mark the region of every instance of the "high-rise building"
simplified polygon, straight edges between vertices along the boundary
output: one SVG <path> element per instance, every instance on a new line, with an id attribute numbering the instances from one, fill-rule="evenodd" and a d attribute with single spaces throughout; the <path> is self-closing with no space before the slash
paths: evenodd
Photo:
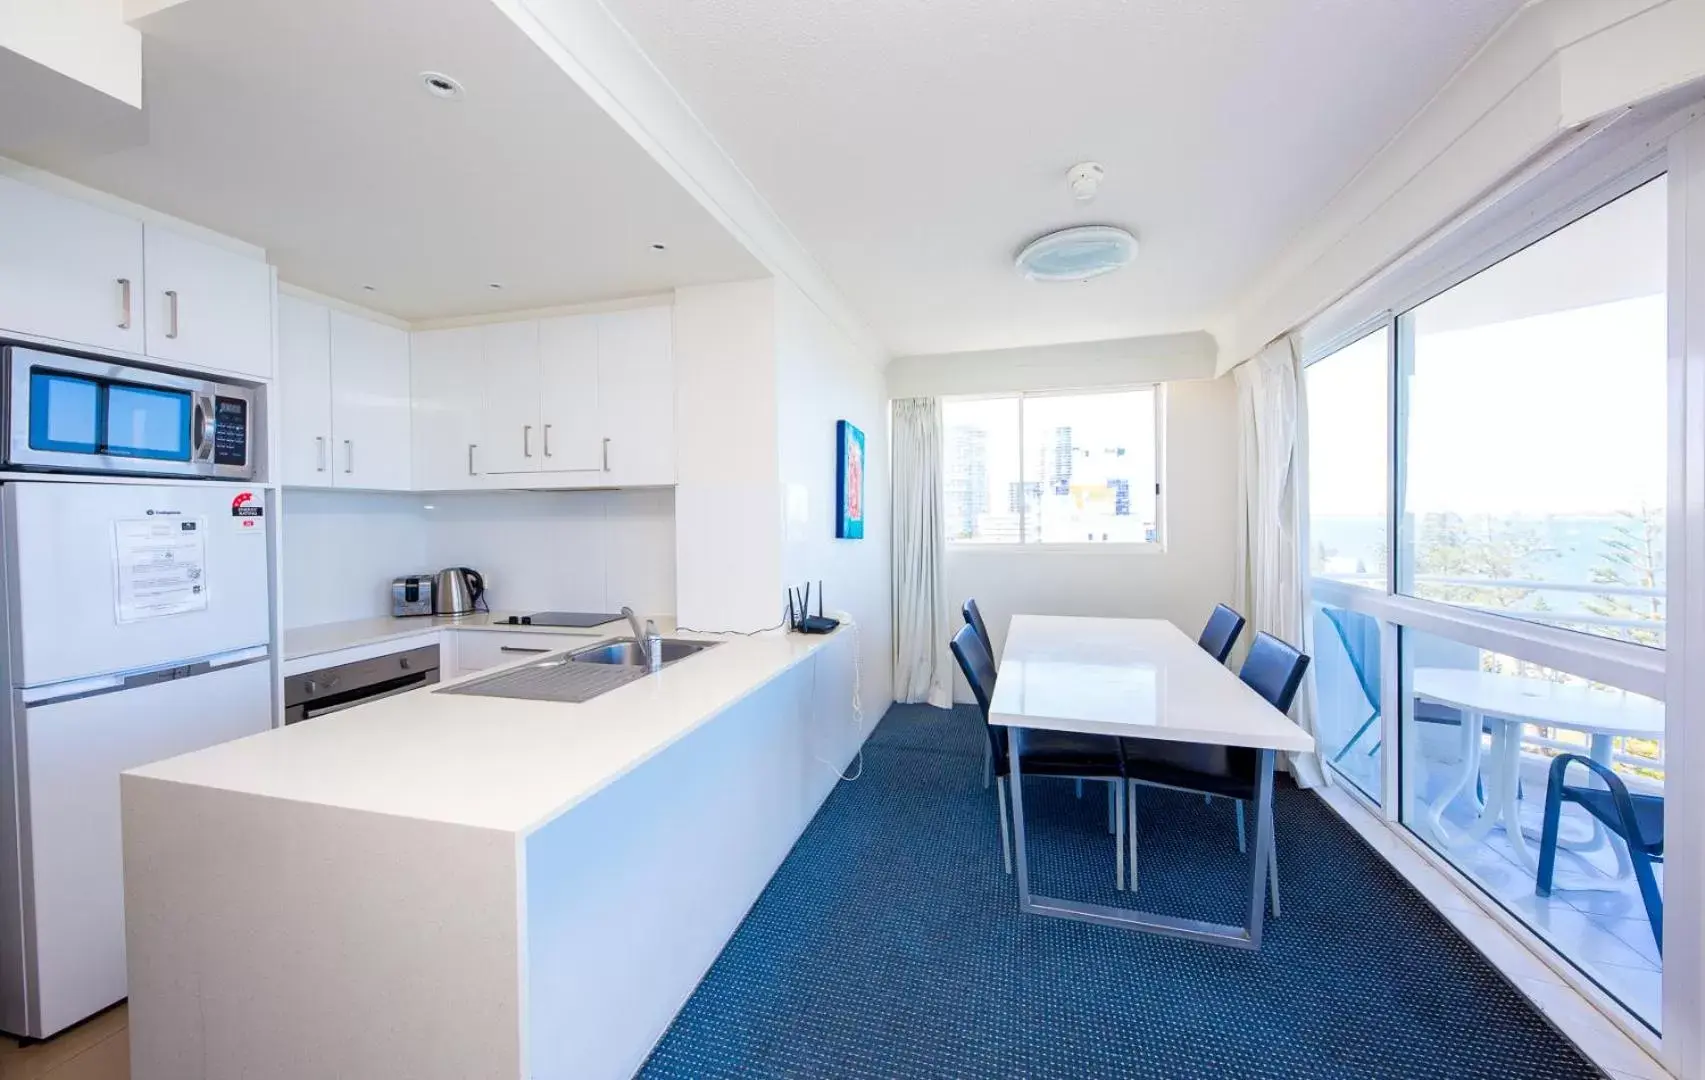
<path id="1" fill-rule="evenodd" d="M 987 463 L 988 431 L 977 427 L 950 427 L 945 498 L 945 510 L 949 538 L 969 538 L 975 536 L 979 517 L 988 510 Z"/>
<path id="2" fill-rule="evenodd" d="M 1052 490 L 1055 495 L 1070 495 L 1073 473 L 1075 453 L 1072 436 L 1074 431 L 1070 425 L 1055 427 L 1052 451 L 1053 459 L 1051 473 Z"/>

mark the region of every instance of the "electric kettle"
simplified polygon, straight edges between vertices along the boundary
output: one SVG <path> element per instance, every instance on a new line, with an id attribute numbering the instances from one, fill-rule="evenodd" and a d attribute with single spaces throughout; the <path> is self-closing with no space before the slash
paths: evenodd
<path id="1" fill-rule="evenodd" d="M 473 569 L 464 567 L 454 567 L 441 570 L 436 576 L 432 596 L 434 615 L 458 615 L 472 613 L 477 609 L 484 595 L 485 587 L 483 576 Z"/>

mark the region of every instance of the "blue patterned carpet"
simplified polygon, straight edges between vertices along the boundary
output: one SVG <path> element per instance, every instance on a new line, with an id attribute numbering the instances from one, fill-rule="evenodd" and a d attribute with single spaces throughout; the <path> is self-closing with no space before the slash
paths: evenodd
<path id="1" fill-rule="evenodd" d="M 1001 870 L 994 793 L 981 787 L 980 727 L 975 711 L 894 706 L 867 743 L 863 776 L 838 786 L 641 1071 L 652 1078 L 778 1077 L 1277 1078 L 1529 1078 L 1555 1080 L 1601 1076 L 1414 892 L 1313 796 L 1285 786 L 1275 802 L 1284 917 L 1269 922 L 1258 954 L 1017 912 L 1015 882 Z M 1231 805 L 1150 790 L 1140 798 L 1141 904 L 1152 909 L 1236 922 L 1247 865 L 1237 853 Z M 1079 801 L 1070 782 L 1037 779 L 1025 783 L 1035 889 L 1053 895 L 1129 904 L 1113 887 L 1113 841 L 1106 831 L 1105 787 L 1093 785 Z"/>

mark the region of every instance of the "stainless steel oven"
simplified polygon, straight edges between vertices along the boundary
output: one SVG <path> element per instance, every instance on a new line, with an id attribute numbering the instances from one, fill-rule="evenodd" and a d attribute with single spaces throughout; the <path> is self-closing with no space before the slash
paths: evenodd
<path id="1" fill-rule="evenodd" d="M 5 410 L 5 466 L 18 469 L 250 480 L 255 477 L 255 397 L 252 389 L 116 362 L 19 346 L 0 348 L 7 398 Z"/>
<path id="2" fill-rule="evenodd" d="M 287 725 L 330 714 L 439 682 L 439 646 L 432 645 L 291 676 L 284 681 L 285 721 Z"/>

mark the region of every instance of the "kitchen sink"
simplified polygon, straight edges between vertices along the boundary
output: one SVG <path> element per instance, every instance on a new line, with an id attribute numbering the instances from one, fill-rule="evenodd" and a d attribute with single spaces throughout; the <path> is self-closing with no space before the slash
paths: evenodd
<path id="1" fill-rule="evenodd" d="M 642 642 L 626 637 L 569 653 L 567 659 L 572 662 L 645 668 L 647 664 L 646 652 Z M 663 665 L 668 665 L 718 644 L 718 642 L 696 641 L 666 638 L 661 641 Z"/>

